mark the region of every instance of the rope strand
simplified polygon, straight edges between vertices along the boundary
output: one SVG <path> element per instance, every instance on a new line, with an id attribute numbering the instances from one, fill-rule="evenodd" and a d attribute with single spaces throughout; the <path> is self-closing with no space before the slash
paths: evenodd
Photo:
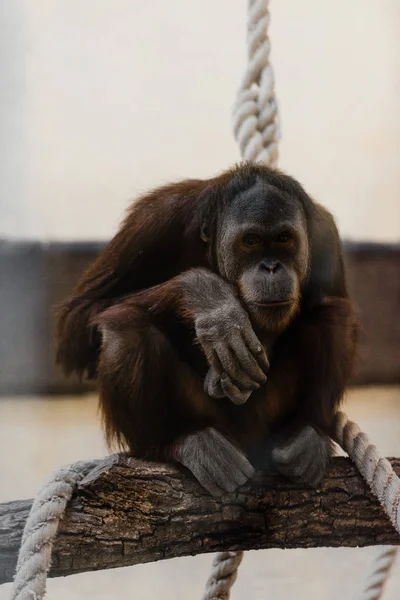
<path id="1" fill-rule="evenodd" d="M 230 590 L 236 579 L 239 566 L 243 558 L 243 552 L 235 552 L 222 552 L 218 553 L 214 556 L 211 573 L 206 585 L 204 594 L 202 600 L 228 600 L 230 596 Z"/>
<path id="2" fill-rule="evenodd" d="M 398 547 L 391 546 L 382 548 L 375 559 L 373 569 L 366 582 L 365 588 L 360 597 L 360 600 L 380 600 L 383 594 L 384 588 L 390 575 L 393 566 L 396 560 L 398 553 Z"/>
<path id="3" fill-rule="evenodd" d="M 278 153 L 279 125 L 278 110 L 274 92 L 274 77 L 272 68 L 269 61 L 270 47 L 267 31 L 269 21 L 268 0 L 249 0 L 247 41 L 248 45 L 248 65 L 238 91 L 236 102 L 233 113 L 233 130 L 243 158 L 248 161 L 261 162 L 273 167 L 277 165 Z"/>
<path id="4" fill-rule="evenodd" d="M 94 467 L 95 463 L 88 461 L 81 461 L 59 469 L 52 474 L 39 491 L 34 501 L 25 525 L 18 557 L 16 574 L 10 596 L 10 600 L 40 600 L 45 596 L 47 575 L 51 565 L 52 548 L 58 529 L 60 521 L 64 515 L 66 507 L 79 481 Z"/>

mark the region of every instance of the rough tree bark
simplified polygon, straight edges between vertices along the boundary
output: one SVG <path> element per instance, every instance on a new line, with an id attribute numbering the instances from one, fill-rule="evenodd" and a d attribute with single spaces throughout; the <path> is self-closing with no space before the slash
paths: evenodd
<path id="1" fill-rule="evenodd" d="M 362 479 L 348 459 L 335 457 L 319 490 L 311 490 L 267 474 L 258 474 L 253 481 L 234 494 L 218 499 L 211 497 L 185 472 L 171 466 L 147 463 L 119 456 L 98 462 L 98 467 L 80 483 L 62 521 L 53 552 L 53 563 L 50 576 L 63 576 L 80 572 L 124 566 L 167 558 L 223 550 L 333 546 L 360 546 L 380 544 L 400 544 L 400 538 Z M 0 504 L 0 584 L 13 578 L 21 534 L 32 501 L 26 500 Z M 400 474 L 400 459 L 390 459 L 396 471 Z"/>

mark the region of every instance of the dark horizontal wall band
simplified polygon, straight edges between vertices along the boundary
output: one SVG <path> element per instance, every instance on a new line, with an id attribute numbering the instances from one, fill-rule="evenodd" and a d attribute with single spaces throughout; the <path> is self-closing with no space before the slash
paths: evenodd
<path id="1" fill-rule="evenodd" d="M 54 363 L 55 307 L 67 296 L 85 268 L 94 260 L 104 246 L 104 242 L 47 243 L 0 241 L 0 394 L 57 393 L 75 393 L 87 390 L 89 386 L 72 379 L 66 380 Z M 350 289 L 359 311 L 362 326 L 357 384 L 385 384 L 400 383 L 400 245 L 346 242 L 345 247 Z"/>

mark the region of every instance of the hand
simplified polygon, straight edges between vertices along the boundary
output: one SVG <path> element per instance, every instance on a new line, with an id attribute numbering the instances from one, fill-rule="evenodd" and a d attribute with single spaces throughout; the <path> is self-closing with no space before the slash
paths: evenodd
<path id="1" fill-rule="evenodd" d="M 245 403 L 253 391 L 266 382 L 269 363 L 263 347 L 254 332 L 247 313 L 236 299 L 232 298 L 230 301 L 223 303 L 218 307 L 205 312 L 196 318 L 195 323 L 196 334 L 211 367 L 205 379 L 205 391 L 214 398 L 227 397 L 236 404 L 241 404 Z"/>

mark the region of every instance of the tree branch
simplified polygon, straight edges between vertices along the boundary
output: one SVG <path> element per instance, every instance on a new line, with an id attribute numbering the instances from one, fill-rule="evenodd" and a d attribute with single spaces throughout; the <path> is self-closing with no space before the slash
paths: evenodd
<path id="1" fill-rule="evenodd" d="M 258 474 L 253 481 L 234 494 L 218 499 L 211 497 L 187 473 L 172 466 L 143 462 L 115 455 L 103 461 L 80 483 L 68 507 L 54 546 L 51 576 L 62 576 L 87 571 L 132 565 L 161 559 L 223 550 L 336 546 L 361 546 L 381 544 L 400 544 L 400 538 L 348 458 L 334 458 L 326 477 L 319 490 L 311 490 L 267 474 Z M 22 500 L 0 505 L 0 584 L 13 578 L 21 535 L 32 501 Z M 400 459 L 390 459 L 395 471 L 400 474 Z"/>

